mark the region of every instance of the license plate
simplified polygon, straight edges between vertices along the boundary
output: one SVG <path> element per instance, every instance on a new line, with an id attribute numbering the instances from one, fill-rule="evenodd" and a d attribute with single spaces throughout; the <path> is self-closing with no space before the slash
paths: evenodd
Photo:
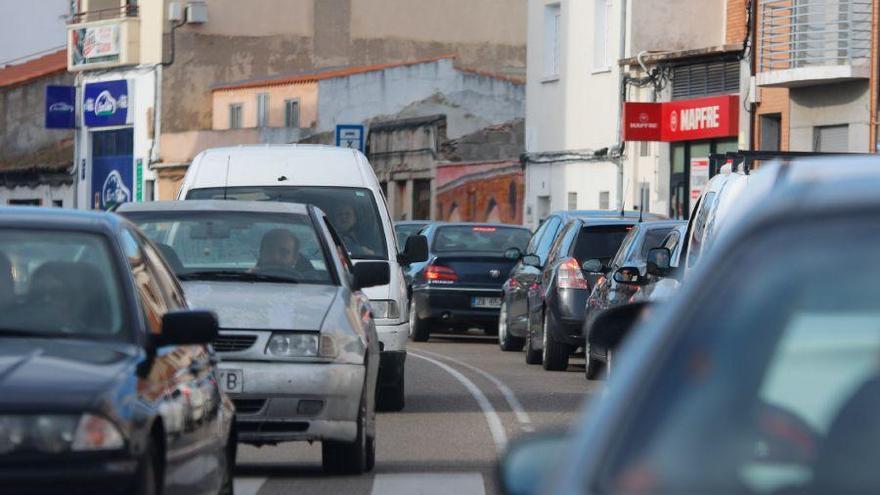
<path id="1" fill-rule="evenodd" d="M 500 308 L 501 304 L 501 297 L 472 297 L 472 307 L 477 308 Z"/>
<path id="2" fill-rule="evenodd" d="M 239 393 L 243 391 L 243 374 L 242 370 L 220 370 L 220 387 L 224 392 L 233 393 Z"/>

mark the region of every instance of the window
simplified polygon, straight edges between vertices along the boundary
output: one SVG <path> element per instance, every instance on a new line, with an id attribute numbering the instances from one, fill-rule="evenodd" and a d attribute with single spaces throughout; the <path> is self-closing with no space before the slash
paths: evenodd
<path id="1" fill-rule="evenodd" d="M 510 227 L 480 226 L 444 226 L 437 229 L 432 248 L 432 252 L 440 253 L 451 252 L 459 253 L 468 252 L 501 253 L 514 246 L 520 250 L 525 249 L 530 239 L 530 233 L 526 228 Z"/>
<path id="2" fill-rule="evenodd" d="M 594 0 L 594 40 L 593 69 L 596 71 L 610 70 L 609 43 L 609 33 L 611 4 L 611 0 Z"/>
<path id="3" fill-rule="evenodd" d="M 296 99 L 285 101 L 285 126 L 289 128 L 296 128 L 300 127 L 300 100 Z"/>
<path id="4" fill-rule="evenodd" d="M 640 199 L 639 208 L 641 211 L 648 212 L 650 211 L 650 183 L 646 182 L 640 182 Z"/>
<path id="5" fill-rule="evenodd" d="M 604 265 L 613 258 L 618 251 L 622 243 L 630 231 L 630 225 L 614 225 L 612 226 L 603 226 L 583 227 L 578 237 L 574 250 L 573 255 L 580 263 L 592 259 L 601 259 Z"/>
<path id="6" fill-rule="evenodd" d="M 52 200 L 52 206 L 58 208 L 63 208 L 63 200 Z"/>
<path id="7" fill-rule="evenodd" d="M 577 192 L 569 192 L 568 195 L 568 199 L 567 206 L 568 210 L 577 210 Z"/>
<path id="8" fill-rule="evenodd" d="M 781 147 L 781 114 L 760 115 L 760 150 L 773 151 L 779 151 Z"/>
<path id="9" fill-rule="evenodd" d="M 242 104 L 230 104 L 229 109 L 229 129 L 235 129 L 242 128 Z"/>
<path id="10" fill-rule="evenodd" d="M 412 220 L 421 220 L 430 218 L 431 188 L 431 179 L 417 179 L 413 181 L 412 194 Z"/>
<path id="11" fill-rule="evenodd" d="M 41 199 L 11 199 L 7 201 L 9 205 L 20 206 L 41 206 Z"/>
<path id="12" fill-rule="evenodd" d="M 724 61 L 720 62 L 693 64 L 674 68 L 672 76 L 672 96 L 673 100 L 739 92 L 740 84 L 740 63 L 736 61 Z"/>
<path id="13" fill-rule="evenodd" d="M 560 229 L 562 222 L 558 217 L 554 216 L 546 222 L 547 227 L 545 235 L 540 240 L 534 253 L 540 258 L 542 266 L 546 261 L 551 246 L 555 240 Z"/>
<path id="14" fill-rule="evenodd" d="M 640 151 L 639 155 L 642 157 L 646 157 L 650 156 L 650 144 L 652 144 L 648 141 L 641 141 L 640 144 Z"/>
<path id="15" fill-rule="evenodd" d="M 610 192 L 606 191 L 599 192 L 599 210 L 606 210 L 610 209 Z"/>
<path id="16" fill-rule="evenodd" d="M 544 13 L 544 77 L 556 77 L 560 74 L 561 58 L 561 9 L 559 4 L 555 4 L 545 6 Z"/>
<path id="17" fill-rule="evenodd" d="M 849 152 L 849 142 L 848 125 L 836 125 L 834 126 L 818 126 L 814 128 L 814 151 L 819 152 Z"/>
<path id="18" fill-rule="evenodd" d="M 269 93 L 261 93 L 257 95 L 257 127 L 265 127 L 268 125 L 269 97 Z"/>

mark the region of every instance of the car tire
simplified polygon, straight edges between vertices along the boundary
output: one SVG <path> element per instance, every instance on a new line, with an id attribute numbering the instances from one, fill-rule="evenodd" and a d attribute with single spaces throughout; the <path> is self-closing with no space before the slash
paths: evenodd
<path id="1" fill-rule="evenodd" d="M 534 365 L 541 364 L 542 360 L 542 351 L 534 349 L 533 343 L 534 339 L 534 334 L 531 328 L 531 324 L 529 323 L 525 346 L 526 346 L 525 356 L 525 360 L 527 364 Z"/>
<path id="2" fill-rule="evenodd" d="M 597 379 L 601 370 L 601 365 L 597 360 L 592 358 L 591 352 L 591 348 L 588 343 L 585 348 L 585 376 L 587 380 L 593 380 Z"/>
<path id="3" fill-rule="evenodd" d="M 507 306 L 506 302 L 502 302 L 499 317 L 498 330 L 497 330 L 499 345 L 502 351 L 511 352 L 521 351 L 525 343 L 523 338 L 510 335 L 508 331 L 509 320 L 507 313 Z"/>
<path id="4" fill-rule="evenodd" d="M 137 472 L 132 492 L 137 495 L 159 495 L 161 492 L 161 486 L 164 484 L 162 479 L 160 453 L 155 443 L 151 438 L 148 442 L 145 450 L 138 464 Z"/>
<path id="5" fill-rule="evenodd" d="M 377 409 L 381 411 L 391 412 L 395 412 L 403 410 L 405 406 L 405 376 L 402 372 L 398 378 L 397 383 L 391 386 L 380 387 L 377 397 Z"/>
<path id="6" fill-rule="evenodd" d="M 410 304 L 410 329 L 413 341 L 418 342 L 426 342 L 430 336 L 430 325 L 428 320 L 420 318 L 417 311 L 417 307 L 414 297 Z"/>
<path id="7" fill-rule="evenodd" d="M 570 353 L 570 349 L 567 344 L 556 341 L 551 330 L 548 312 L 545 310 L 543 324 L 544 329 L 543 336 L 542 363 L 544 369 L 548 371 L 565 371 L 568 367 Z"/>
<path id="8" fill-rule="evenodd" d="M 322 467 L 325 472 L 333 474 L 345 474 L 358 475 L 367 471 L 368 457 L 368 445 L 366 431 L 366 419 L 367 415 L 366 396 L 362 395 L 357 421 L 357 432 L 356 437 L 352 442 L 334 441 L 326 440 L 322 442 Z"/>

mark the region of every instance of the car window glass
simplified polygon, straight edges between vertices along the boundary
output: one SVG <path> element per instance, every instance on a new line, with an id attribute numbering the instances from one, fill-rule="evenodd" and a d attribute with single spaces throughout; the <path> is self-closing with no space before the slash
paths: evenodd
<path id="1" fill-rule="evenodd" d="M 558 217 L 554 216 L 546 221 L 547 228 L 544 235 L 539 242 L 534 253 L 540 258 L 542 265 L 546 264 L 550 249 L 552 244 L 556 239 L 562 223 Z"/>
<path id="2" fill-rule="evenodd" d="M 140 245 L 136 240 L 136 236 L 127 229 L 123 229 L 120 236 L 124 252 L 129 263 L 143 312 L 148 332 L 156 335 L 161 334 L 162 318 L 168 310 L 165 299 L 157 282 L 153 277 L 147 266 L 147 262 Z"/>
<path id="3" fill-rule="evenodd" d="M 165 301 L 167 307 L 171 309 L 180 309 L 186 307 L 185 300 L 174 275 L 169 272 L 162 260 L 162 256 L 153 248 L 147 240 L 138 235 L 136 240 L 138 241 L 140 247 L 146 258 L 147 268 L 158 283 Z"/>
<path id="4" fill-rule="evenodd" d="M 516 227 L 473 225 L 450 225 L 438 227 L 433 240 L 432 251 L 437 253 L 452 252 L 489 252 L 498 253 L 514 247 L 521 250 L 525 249 L 530 237 L 530 233 L 527 229 Z"/>
<path id="5" fill-rule="evenodd" d="M 395 229 L 398 245 L 398 251 L 403 252 L 406 244 L 406 240 L 411 236 L 419 232 L 426 224 L 405 224 L 403 225 L 396 225 Z"/>
<path id="6" fill-rule="evenodd" d="M 629 252 L 639 234 L 640 229 L 638 225 L 637 225 L 632 227 L 632 228 L 625 238 L 609 266 L 614 267 L 621 267 L 626 259 Z"/>
<path id="7" fill-rule="evenodd" d="M 681 235 L 678 231 L 674 230 L 668 234 L 666 238 L 662 244 L 662 248 L 663 247 L 670 250 L 670 252 L 674 252 L 678 244 Z"/>
<path id="8" fill-rule="evenodd" d="M 349 281 L 353 271 L 353 264 L 343 244 L 331 224 L 329 220 L 326 216 L 322 218 L 324 225 L 328 230 L 334 243 L 333 247 L 340 260 L 344 273 L 348 277 Z"/>
<path id="9" fill-rule="evenodd" d="M 620 435 L 599 478 L 602 492 L 634 492 L 635 483 L 649 481 L 651 493 L 750 493 L 757 494 L 808 493 L 874 493 L 880 481 L 875 461 L 880 452 L 880 335 L 880 312 L 873 289 L 880 274 L 880 264 L 868 263 L 848 272 L 846 282 L 828 290 L 827 272 L 802 269 L 809 266 L 834 266 L 843 250 L 856 259 L 870 259 L 877 243 L 880 224 L 874 221 L 821 226 L 789 227 L 744 245 L 724 260 L 711 284 L 705 285 L 682 317 L 672 325 L 680 335 L 669 338 L 656 369 L 663 369 L 645 384 L 643 396 L 632 407 L 653 412 L 619 425 Z M 760 277 L 743 274 L 743 266 Z"/>
<path id="10" fill-rule="evenodd" d="M 545 220 L 539 227 L 532 237 L 527 247 L 526 254 L 535 254 L 538 245 L 542 237 L 547 231 L 549 223 Z"/>
<path id="11" fill-rule="evenodd" d="M 607 265 L 617 252 L 632 227 L 628 225 L 609 225 L 607 226 L 589 226 L 582 228 L 578 236 L 573 255 L 581 264 L 590 259 L 598 259 L 602 261 L 603 265 Z"/>
<path id="12" fill-rule="evenodd" d="M 554 264 L 560 259 L 568 256 L 568 248 L 572 243 L 577 232 L 577 229 L 580 223 L 576 221 L 571 221 L 563 227 L 559 233 L 555 241 L 552 243 L 547 261 L 547 266 Z"/>
<path id="13" fill-rule="evenodd" d="M 701 254 L 703 237 L 705 232 L 706 224 L 710 212 L 714 205 L 717 194 L 714 192 L 708 192 L 701 204 L 700 209 L 694 222 L 692 233 L 689 240 L 689 249 L 687 263 L 689 268 L 696 264 Z"/>
<path id="14" fill-rule="evenodd" d="M 664 238 L 672 229 L 672 226 L 667 228 L 657 228 L 648 230 L 645 234 L 642 241 L 642 246 L 637 258 L 638 261 L 646 260 L 648 251 L 654 248 L 661 246 Z"/>

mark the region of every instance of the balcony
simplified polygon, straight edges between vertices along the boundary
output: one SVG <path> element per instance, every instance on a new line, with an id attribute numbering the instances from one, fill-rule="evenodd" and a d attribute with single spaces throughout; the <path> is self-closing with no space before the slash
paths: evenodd
<path id="1" fill-rule="evenodd" d="M 68 71 L 76 71 L 101 69 L 140 64 L 140 23 L 138 7 L 134 5 L 123 5 L 125 6 L 96 10 L 79 12 L 69 17 L 68 30 Z"/>
<path id="2" fill-rule="evenodd" d="M 870 78 L 870 57 L 872 0 L 761 0 L 759 32 L 759 71 L 756 84 L 766 87 L 799 87 Z"/>

